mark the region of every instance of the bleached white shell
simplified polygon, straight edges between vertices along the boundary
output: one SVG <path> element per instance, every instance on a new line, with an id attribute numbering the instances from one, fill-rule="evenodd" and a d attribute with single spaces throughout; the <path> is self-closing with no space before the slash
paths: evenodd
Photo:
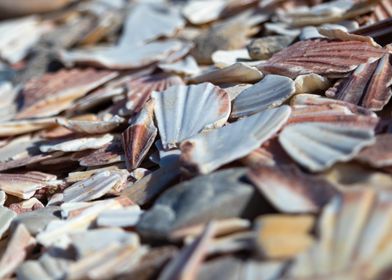
<path id="1" fill-rule="evenodd" d="M 239 61 L 240 60 L 251 60 L 247 49 L 241 49 L 237 50 L 219 50 L 213 53 L 211 57 L 213 62 L 214 62 L 215 66 L 220 67 L 226 67 L 231 65 Z"/>
<path id="2" fill-rule="evenodd" d="M 200 134 L 185 141 L 181 145 L 181 160 L 184 166 L 192 172 L 201 173 L 205 174 L 210 172 L 225 164 L 237 159 L 245 156 L 258 147 L 265 141 L 274 135 L 286 122 L 291 112 L 290 106 L 284 106 L 268 110 L 230 124 L 220 129 L 213 130 L 205 135 Z"/>
<path id="3" fill-rule="evenodd" d="M 180 13 L 163 5 L 137 4 L 131 11 L 124 24 L 124 32 L 119 43 L 120 46 L 127 45 L 142 45 L 147 42 L 162 36 L 169 36 L 174 34 L 176 30 L 184 26 L 185 22 Z"/>
<path id="4" fill-rule="evenodd" d="M 113 135 L 106 134 L 100 137 L 90 137 L 82 138 L 66 141 L 56 144 L 45 144 L 40 146 L 40 151 L 45 152 L 61 151 L 66 152 L 73 152 L 90 149 L 98 149 L 109 143 L 114 139 Z"/>
<path id="5" fill-rule="evenodd" d="M 172 72 L 180 74 L 191 75 L 195 75 L 199 74 L 201 70 L 200 69 L 195 59 L 191 56 L 187 56 L 187 57 L 179 61 L 172 63 L 161 63 L 158 65 L 163 71 L 168 72 Z"/>
<path id="6" fill-rule="evenodd" d="M 295 90 L 294 82 L 289 78 L 277 75 L 266 75 L 262 80 L 251 87 L 246 89 L 237 96 L 233 103 L 233 109 L 231 117 L 244 117 L 264 110 L 270 108 L 276 107 L 280 105 L 294 94 Z"/>
<path id="7" fill-rule="evenodd" d="M 187 86 L 181 85 L 171 87 L 163 92 L 155 92 L 151 95 L 154 101 L 154 111 L 157 122 L 162 143 L 164 149 L 176 148 L 178 143 L 188 138 L 197 134 L 207 128 L 213 128 L 221 126 L 226 122 L 230 113 L 230 101 L 226 92 L 220 88 L 210 83 L 205 83 L 201 84 Z"/>
<path id="8" fill-rule="evenodd" d="M 368 128 L 343 126 L 327 123 L 301 123 L 288 126 L 282 131 L 279 137 L 279 141 L 287 153 L 300 164 L 312 171 L 321 171 L 326 169 L 338 161 L 346 161 L 352 158 L 364 147 L 374 143 L 375 139 L 373 130 Z"/>
<path id="9" fill-rule="evenodd" d="M 67 188 L 64 192 L 64 202 L 81 202 L 93 200 L 101 197 L 111 190 L 115 186 L 122 183 L 124 181 L 124 177 L 119 172 L 103 171 L 85 180 L 78 182 Z"/>
<path id="10" fill-rule="evenodd" d="M 199 0 L 191 1 L 185 6 L 183 10 L 183 14 L 191 23 L 196 25 L 201 24 L 207 23 L 218 19 L 225 6 L 227 5 L 227 1 L 223 0 L 211 0 L 207 1 Z"/>

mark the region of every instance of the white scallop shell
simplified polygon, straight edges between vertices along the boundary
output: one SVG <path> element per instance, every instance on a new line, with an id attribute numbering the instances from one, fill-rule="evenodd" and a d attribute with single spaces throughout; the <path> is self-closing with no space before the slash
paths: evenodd
<path id="1" fill-rule="evenodd" d="M 342 126 L 338 124 L 322 123 L 312 122 L 314 123 L 299 123 L 288 126 L 283 130 L 279 136 L 279 141 L 287 153 L 296 161 L 303 166 L 312 171 L 321 171 L 328 168 L 338 161 L 347 161 L 351 159 L 364 147 L 370 145 L 375 142 L 374 131 L 366 127 Z"/>
<path id="2" fill-rule="evenodd" d="M 201 84 L 188 86 L 180 85 L 171 87 L 163 92 L 155 92 L 151 95 L 154 101 L 154 111 L 158 126 L 163 148 L 170 149 L 177 147 L 178 143 L 199 133 L 206 128 L 214 128 L 224 125 L 227 120 L 230 113 L 230 101 L 226 92 L 220 88 L 210 83 L 205 83 Z"/>

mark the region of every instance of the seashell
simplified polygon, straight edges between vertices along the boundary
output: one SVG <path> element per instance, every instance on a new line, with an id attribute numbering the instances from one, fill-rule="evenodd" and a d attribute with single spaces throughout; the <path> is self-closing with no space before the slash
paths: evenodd
<path id="1" fill-rule="evenodd" d="M 1 22 L 0 27 L 0 36 L 2 39 L 0 45 L 0 57 L 5 60 L 11 64 L 14 64 L 24 59 L 31 49 L 39 40 L 41 36 L 44 32 L 48 30 L 47 26 L 43 25 L 37 17 L 32 16 L 14 20 L 10 20 Z M 0 4 L 4 4 L 4 0 Z M 1 9 L 3 15 L 4 10 Z"/>
<path id="2" fill-rule="evenodd" d="M 392 150 L 390 146 L 391 140 L 392 135 L 387 134 L 376 135 L 376 139 L 374 144 L 363 149 L 356 157 L 356 159 L 362 162 L 368 163 L 370 165 L 374 167 L 383 167 L 392 165 L 392 156 L 391 152 Z"/>
<path id="3" fill-rule="evenodd" d="M 317 212 L 335 196 L 337 192 L 334 186 L 326 181 L 320 178 L 302 173 L 299 169 L 288 167 L 273 167 L 260 167 L 253 169 L 248 173 L 248 177 L 278 210 L 285 213 L 310 213 Z"/>
<path id="4" fill-rule="evenodd" d="M 371 37 L 367 36 L 363 36 L 355 34 L 352 34 L 340 29 L 322 28 L 318 28 L 318 32 L 329 39 L 333 39 L 345 41 L 360 41 L 365 42 L 374 46 L 375 47 L 380 47 L 380 45 L 375 42 Z"/>
<path id="5" fill-rule="evenodd" d="M 136 233 L 126 232 L 117 228 L 106 228 L 104 229 L 97 229 L 81 232 L 76 232 L 69 235 L 72 245 L 71 245 L 75 250 L 77 254 L 77 258 L 81 259 L 95 253 L 100 251 L 113 244 L 116 244 L 126 246 L 133 246 L 136 248 L 140 246 L 139 238 Z"/>
<path id="6" fill-rule="evenodd" d="M 388 16 L 387 18 L 381 21 L 361 27 L 353 31 L 354 34 L 356 34 L 364 36 L 369 36 L 373 38 L 376 42 L 382 45 L 386 45 L 391 43 L 390 36 L 390 35 L 392 31 L 391 25 L 392 21 L 391 16 Z M 384 1 L 379 1 L 382 2 L 389 2 L 386 0 L 382 0 Z M 386 3 L 386 5 L 390 5 L 388 4 Z"/>
<path id="7" fill-rule="evenodd" d="M 323 123 L 302 123 L 290 125 L 283 129 L 279 137 L 279 141 L 287 153 L 297 162 L 311 171 L 315 172 L 324 170 L 330 167 L 335 163 L 339 161 L 347 161 L 355 157 L 363 147 L 373 144 L 375 140 L 373 129 L 362 127 L 353 127 L 349 126 L 343 127 L 337 124 Z"/>
<path id="8" fill-rule="evenodd" d="M 0 278 L 6 278 L 11 276 L 17 268 L 24 260 L 30 251 L 34 248 L 35 244 L 35 239 L 30 235 L 25 226 L 21 225 L 18 225 L 6 247 L 5 251 L 2 256 L 0 260 Z"/>
<path id="9" fill-rule="evenodd" d="M 159 63 L 158 66 L 161 69 L 166 72 L 170 72 L 182 75 L 191 75 L 191 76 L 199 74 L 201 70 L 200 69 L 196 61 L 193 57 L 190 55 L 179 61 L 172 63 Z"/>
<path id="10" fill-rule="evenodd" d="M 217 20 L 221 15 L 221 13 L 224 9 L 227 4 L 227 2 L 223 0 L 215 0 L 206 2 L 202 0 L 197 0 L 195 1 L 191 1 L 186 4 L 182 9 L 182 13 L 187 20 L 191 23 L 195 25 L 199 25 L 207 23 L 213 21 Z"/>
<path id="11" fill-rule="evenodd" d="M 223 86 L 222 88 L 226 91 L 229 96 L 230 100 L 232 101 L 242 92 L 246 89 L 250 88 L 253 85 L 251 84 L 247 84 L 243 83 L 245 84 L 239 84 L 232 86 Z"/>
<path id="12" fill-rule="evenodd" d="M 122 142 L 123 148 L 125 152 L 125 157 L 128 170 L 133 170 L 140 166 L 141 163 L 144 159 L 152 146 L 157 135 L 157 129 L 154 124 L 153 117 L 153 113 L 154 107 L 153 103 L 148 103 L 140 113 L 131 121 L 130 125 L 122 134 Z"/>
<path id="13" fill-rule="evenodd" d="M 278 108 L 267 110 L 249 117 L 227 125 L 219 129 L 213 130 L 205 135 L 198 135 L 182 142 L 180 148 L 182 153 L 180 159 L 184 168 L 191 173 L 198 173 L 205 174 L 214 170 L 227 163 L 245 156 L 260 146 L 264 142 L 273 136 L 286 122 L 291 112 L 290 106 L 283 106 Z"/>
<path id="14" fill-rule="evenodd" d="M 31 3 L 30 1 L 26 0 L 18 1 L 18 3 L 14 3 L 8 0 L 0 2 L 0 8 L 2 12 L 1 17 L 19 17 L 24 15 L 40 13 L 44 13 L 54 11 L 63 7 L 67 5 L 73 1 L 71 0 L 54 0 L 56 1 L 48 0 L 41 0 L 35 3 Z"/>
<path id="15" fill-rule="evenodd" d="M 263 78 L 263 74 L 255 67 L 249 66 L 243 63 L 239 62 L 227 67 L 222 69 L 218 69 L 207 72 L 194 77 L 189 77 L 188 81 L 195 84 L 205 82 L 210 82 L 215 84 L 232 83 L 236 82 L 239 83 L 253 83 L 259 81 Z"/>
<path id="16" fill-rule="evenodd" d="M 131 9 L 127 18 L 124 24 L 124 30 L 119 42 L 119 46 L 137 45 L 142 46 L 143 44 L 163 36 L 168 37 L 174 35 L 177 29 L 184 28 L 185 22 L 181 16 L 176 10 L 172 9 L 165 5 L 137 4 Z"/>
<path id="17" fill-rule="evenodd" d="M 210 222 L 206 227 L 203 233 L 195 240 L 192 243 L 181 250 L 178 255 L 173 258 L 165 267 L 159 277 L 159 280 L 165 280 L 176 279 L 182 277 L 186 279 L 193 279 L 197 276 L 197 271 L 207 254 L 207 250 L 211 244 L 216 231 L 216 227 L 214 223 Z"/>
<path id="18" fill-rule="evenodd" d="M 385 50 L 373 46 L 365 42 L 357 41 L 345 41 L 310 40 L 298 42 L 279 52 L 274 55 L 264 64 L 261 64 L 257 67 L 264 73 L 269 73 L 283 75 L 294 78 L 300 75 L 313 73 L 329 77 L 343 77 L 349 72 L 353 70 L 360 64 L 379 58 L 385 54 Z"/>
<path id="19" fill-rule="evenodd" d="M 332 97 L 352 103 L 357 104 L 374 111 L 380 111 L 388 103 L 392 95 L 392 92 L 390 88 L 392 85 L 392 65 L 390 61 L 390 54 L 385 54 L 378 60 L 374 62 L 362 64 L 357 67 L 353 73 L 338 84 L 334 86 L 334 88 L 326 92 L 327 96 Z"/>
<path id="20" fill-rule="evenodd" d="M 57 176 L 50 174 L 34 171 L 25 173 L 19 174 L 8 174 L 4 173 L 0 174 L 0 189 L 6 193 L 10 195 L 18 197 L 24 199 L 29 199 L 34 195 L 36 191 L 43 188 L 47 186 L 54 186 L 59 184 L 59 181 L 56 181 Z"/>
<path id="21" fill-rule="evenodd" d="M 119 185 L 124 184 L 126 180 L 126 174 L 118 172 L 112 171 L 104 171 L 100 172 L 85 180 L 80 181 L 65 189 L 63 198 L 64 202 L 77 202 L 90 201 L 99 198 L 103 196 L 112 189 L 114 189 Z"/>
<path id="22" fill-rule="evenodd" d="M 136 225 L 140 219 L 143 212 L 138 205 L 134 205 L 129 207 L 122 209 L 111 210 L 105 211 L 99 214 L 97 218 L 97 225 L 103 227 L 132 227 Z"/>
<path id="23" fill-rule="evenodd" d="M 153 91 L 163 91 L 174 85 L 180 85 L 184 84 L 181 78 L 175 75 L 161 74 L 154 75 L 148 75 L 137 78 L 132 80 L 127 84 L 128 90 L 127 94 L 128 100 L 126 104 L 126 107 L 132 114 L 140 112 L 146 103 L 150 98 Z"/>
<path id="24" fill-rule="evenodd" d="M 5 207 L 1 206 L 0 207 L 0 238 L 2 238 L 4 234 L 8 229 L 10 226 L 12 221 L 17 215 L 17 213 Z"/>
<path id="25" fill-rule="evenodd" d="M 230 50 L 241 49 L 246 45 L 248 37 L 257 33 L 259 29 L 256 25 L 266 20 L 265 16 L 259 15 L 251 15 L 249 11 L 226 20 L 212 25 L 211 28 L 201 32 L 193 41 L 195 46 L 191 53 L 199 64 L 208 64 L 212 63 L 211 57 L 214 52 L 220 50 Z"/>
<path id="26" fill-rule="evenodd" d="M 13 211 L 19 215 L 19 214 L 36 210 L 37 209 L 43 208 L 45 207 L 42 203 L 41 201 L 34 197 L 31 198 L 18 203 L 13 203 L 9 205 L 9 209 L 13 210 Z"/>
<path id="27" fill-rule="evenodd" d="M 287 276 L 292 278 L 305 277 L 328 277 L 332 275 L 338 275 L 349 270 L 355 275 L 353 279 L 360 277 L 367 279 L 375 278 L 383 272 L 388 269 L 388 250 L 390 250 L 390 244 L 383 246 L 384 242 L 389 239 L 390 233 L 391 197 L 390 193 L 381 192 L 377 193 L 370 189 L 363 190 L 352 190 L 345 193 L 343 197 L 338 197 L 332 201 L 326 206 L 318 223 L 318 230 L 320 233 L 320 240 L 309 249 L 306 253 L 295 258 L 294 262 Z M 367 266 L 370 268 L 364 271 L 360 268 Z M 377 232 L 373 229 L 377 227 Z"/>
<path id="28" fill-rule="evenodd" d="M 176 147 L 182 141 L 203 131 L 201 130 L 218 127 L 224 125 L 230 113 L 230 101 L 225 91 L 214 85 L 209 83 L 202 83 L 204 84 L 185 86 L 173 86 L 163 92 L 154 92 L 152 96 L 154 103 L 154 111 L 162 143 L 163 149 L 171 149 Z"/>
<path id="29" fill-rule="evenodd" d="M 14 136 L 31 132 L 55 126 L 56 122 L 55 118 L 41 118 L 43 119 L 21 120 L 14 120 L 0 123 L 0 137 L 13 136 Z"/>
<path id="30" fill-rule="evenodd" d="M 279 36 L 270 36 L 254 39 L 251 43 L 247 45 L 247 49 L 250 57 L 255 60 L 262 60 L 270 58 L 274 53 L 278 52 L 287 47 L 292 43 L 294 37 L 281 35 Z"/>
<path id="31" fill-rule="evenodd" d="M 311 74 L 301 75 L 297 76 L 294 82 L 295 82 L 295 88 L 296 94 L 318 92 L 327 90 L 329 88 L 330 84 L 329 80 L 325 78 L 322 76 L 315 74 Z"/>
<path id="32" fill-rule="evenodd" d="M 238 118 L 248 116 L 262 111 L 271 108 L 277 107 L 292 96 L 295 91 L 294 82 L 287 77 L 275 75 L 266 75 L 262 80 L 239 94 L 233 101 L 233 109 L 231 115 L 232 118 Z"/>
<path id="33" fill-rule="evenodd" d="M 177 148 L 178 149 L 166 150 L 164 149 L 160 140 L 159 140 L 155 142 L 155 145 L 158 151 L 158 155 L 159 159 L 155 162 L 157 163 L 161 166 L 177 164 L 179 160 L 180 154 L 181 156 L 181 151 Z"/>
<path id="34" fill-rule="evenodd" d="M 98 137 L 91 137 L 81 138 L 65 141 L 58 143 L 48 144 L 44 144 L 40 146 L 40 150 L 45 153 L 50 152 L 56 151 L 71 152 L 75 152 L 90 149 L 98 149 L 109 143 L 114 139 L 113 135 L 109 134 L 105 134 Z"/>
<path id="35" fill-rule="evenodd" d="M 285 215 L 271 214 L 259 217 L 256 221 L 257 234 L 256 241 L 257 247 L 260 255 L 268 258 L 277 259 L 285 259 L 293 257 L 306 250 L 313 244 L 314 240 L 310 233 L 314 223 L 314 217 L 309 215 L 293 216 Z"/>
<path id="36" fill-rule="evenodd" d="M 124 197 L 127 197 L 139 205 L 144 205 L 150 201 L 165 190 L 179 178 L 180 171 L 176 162 L 171 164 L 163 165 L 163 166 L 142 178 L 135 183 L 131 185 L 120 194 Z"/>
<path id="37" fill-rule="evenodd" d="M 112 69 L 116 69 L 121 70 L 138 68 L 146 66 L 165 59 L 174 52 L 183 49 L 183 43 L 175 40 L 169 40 L 167 41 L 161 41 L 153 42 L 143 45 L 142 47 L 133 45 L 129 45 L 110 47 L 103 47 L 99 48 L 97 47 L 86 50 L 84 49 L 60 52 L 60 57 L 64 64 L 68 65 L 79 64 L 97 66 Z"/>
<path id="38" fill-rule="evenodd" d="M 116 77 L 119 73 L 108 71 L 99 71 L 92 69 L 74 69 L 72 70 L 63 70 L 53 73 L 48 73 L 38 78 L 34 78 L 27 82 L 21 93 L 24 99 L 21 111 L 17 114 L 16 119 L 28 118 L 45 117 L 55 115 L 66 109 L 71 105 L 73 101 L 83 96 L 92 90 L 112 79 Z"/>
<path id="39" fill-rule="evenodd" d="M 117 127 L 123 123 L 124 119 L 118 116 L 114 116 L 109 119 L 105 120 L 88 121 L 59 118 L 56 119 L 56 123 L 72 131 L 81 133 L 92 134 L 96 134 L 105 133 L 109 132 Z"/>
<path id="40" fill-rule="evenodd" d="M 219 50 L 214 52 L 211 57 L 213 62 L 216 67 L 220 68 L 227 67 L 237 62 L 242 61 L 250 61 L 251 59 L 246 49 L 241 49 L 237 50 L 226 50 L 228 51 L 223 50 Z"/>

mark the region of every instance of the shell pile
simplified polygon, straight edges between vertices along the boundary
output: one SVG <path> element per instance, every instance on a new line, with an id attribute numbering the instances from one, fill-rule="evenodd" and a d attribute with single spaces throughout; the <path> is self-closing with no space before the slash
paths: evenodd
<path id="1" fill-rule="evenodd" d="M 392 0 L 128 0 L 0 0 L 0 279 L 47 280 L 51 279 L 224 280 L 392 279 L 392 48 Z"/>

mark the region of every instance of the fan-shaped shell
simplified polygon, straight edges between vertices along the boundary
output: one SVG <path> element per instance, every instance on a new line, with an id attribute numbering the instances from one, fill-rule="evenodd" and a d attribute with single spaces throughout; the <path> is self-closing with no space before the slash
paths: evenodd
<path id="1" fill-rule="evenodd" d="M 312 171 L 321 171 L 326 169 L 338 161 L 346 161 L 351 159 L 364 147 L 370 145 L 375 141 L 373 128 L 365 127 L 360 127 L 342 126 L 338 124 L 322 123 L 313 122 L 315 123 L 301 123 L 288 126 L 283 130 L 279 136 L 279 141 L 287 153 L 298 163 Z"/>
<path id="2" fill-rule="evenodd" d="M 205 135 L 200 134 L 185 141 L 180 146 L 182 154 L 181 161 L 184 167 L 192 173 L 208 173 L 229 162 L 245 156 L 260 146 L 263 142 L 267 140 L 281 128 L 286 122 L 291 112 L 290 106 L 283 106 L 281 107 L 267 110 L 236 122 L 219 129 L 213 130 Z"/>
<path id="3" fill-rule="evenodd" d="M 242 92 L 234 99 L 231 117 L 237 118 L 247 116 L 267 109 L 276 107 L 280 105 L 294 94 L 295 90 L 294 81 L 287 77 L 276 75 L 267 75 L 262 80 L 251 87 L 246 89 Z"/>
<path id="4" fill-rule="evenodd" d="M 230 113 L 230 101 L 226 92 L 220 88 L 210 83 L 203 83 L 203 84 L 184 86 L 173 86 L 163 92 L 155 92 L 151 95 L 154 101 L 154 111 L 157 122 L 162 143 L 164 149 L 169 149 L 177 147 L 177 144 L 186 139 L 199 133 L 206 128 L 212 128 L 222 126 L 226 121 Z"/>

